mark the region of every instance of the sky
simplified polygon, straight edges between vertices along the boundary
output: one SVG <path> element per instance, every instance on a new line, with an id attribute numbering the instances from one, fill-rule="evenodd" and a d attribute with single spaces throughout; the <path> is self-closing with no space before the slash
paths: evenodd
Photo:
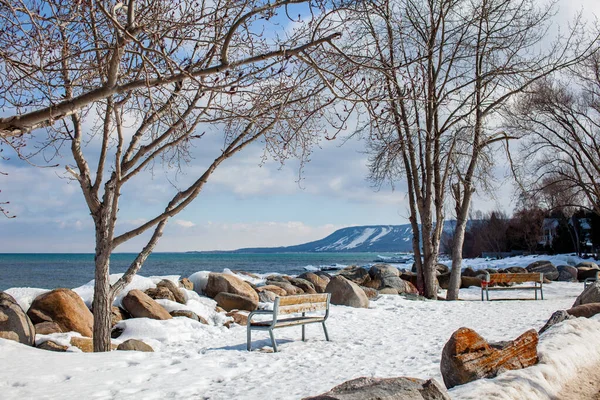
<path id="1" fill-rule="evenodd" d="M 228 250 L 245 247 L 268 247 L 294 245 L 322 238 L 342 227 L 362 225 L 393 225 L 406 223 L 409 212 L 402 184 L 393 191 L 388 187 L 376 188 L 366 179 L 368 172 L 364 143 L 357 139 L 344 140 L 322 141 L 300 173 L 298 163 L 291 161 L 283 165 L 270 161 L 261 164 L 262 149 L 258 146 L 249 148 L 226 161 L 209 180 L 203 192 L 191 205 L 170 221 L 155 251 Z M 65 178 L 64 165 L 71 162 L 69 158 L 56 158 L 52 161 L 57 167 L 33 166 L 4 151 L 9 160 L 0 160 L 0 201 L 11 201 L 5 208 L 17 218 L 8 219 L 0 216 L 0 253 L 24 252 L 29 253 L 57 252 L 90 253 L 94 251 L 94 234 L 93 223 L 77 183 Z M 131 183 L 131 187 L 125 190 L 120 205 L 118 227 L 119 233 L 132 228 L 160 212 L 173 189 L 173 176 L 168 180 L 158 169 L 154 175 L 147 173 Z M 496 170 L 495 195 L 477 194 L 471 209 L 486 211 L 501 209 L 511 212 L 514 205 L 511 183 L 504 176 L 505 167 L 500 162 Z M 204 157 L 217 142 L 195 149 L 196 158 L 174 184 L 181 185 L 198 176 Z M 600 5 L 596 0 L 561 1 L 559 17 L 565 19 L 580 7 L 600 15 Z M 146 241 L 144 235 L 117 248 L 116 252 L 138 252 Z"/>

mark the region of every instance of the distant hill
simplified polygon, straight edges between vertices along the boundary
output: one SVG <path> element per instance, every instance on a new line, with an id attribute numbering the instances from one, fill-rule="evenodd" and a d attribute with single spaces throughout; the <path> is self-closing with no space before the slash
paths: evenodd
<path id="1" fill-rule="evenodd" d="M 403 225 L 384 225 L 362 226 L 343 228 L 322 239 L 307 243 L 293 246 L 269 248 L 246 248 L 233 251 L 239 253 L 268 253 L 291 252 L 408 252 L 412 251 L 412 232 L 409 224 Z"/>

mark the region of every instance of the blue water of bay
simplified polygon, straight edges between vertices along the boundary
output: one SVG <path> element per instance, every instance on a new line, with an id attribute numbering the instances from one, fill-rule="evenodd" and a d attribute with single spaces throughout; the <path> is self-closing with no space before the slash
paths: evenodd
<path id="1" fill-rule="evenodd" d="M 305 267 L 328 267 L 334 265 L 371 265 L 377 257 L 378 253 L 281 253 L 259 254 L 223 253 L 152 253 L 138 274 L 145 276 L 178 275 L 185 278 L 197 271 L 208 271 L 221 272 L 225 269 L 240 270 L 255 273 L 275 273 L 296 275 L 306 271 Z M 74 288 L 82 285 L 94 279 L 94 254 L 51 254 L 0 254 L 0 291 L 13 287 L 31 287 L 51 289 L 61 287 Z M 132 253 L 118 253 L 111 257 L 111 273 L 123 273 L 136 256 Z"/>

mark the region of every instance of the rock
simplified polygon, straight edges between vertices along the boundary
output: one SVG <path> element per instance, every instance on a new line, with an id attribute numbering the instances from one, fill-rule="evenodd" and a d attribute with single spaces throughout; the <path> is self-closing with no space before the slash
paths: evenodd
<path id="1" fill-rule="evenodd" d="M 332 275 L 324 271 L 316 271 L 313 273 L 323 279 L 324 279 L 328 284 L 332 277 Z"/>
<path id="2" fill-rule="evenodd" d="M 289 283 L 289 279 L 290 277 L 283 275 L 268 275 L 270 276 L 266 277 L 266 281 L 279 282 L 285 283 Z"/>
<path id="3" fill-rule="evenodd" d="M 588 304 L 583 304 L 572 308 L 565 311 L 570 315 L 574 317 L 581 317 L 588 318 L 592 317 L 600 312 L 600 303 L 586 303 Z"/>
<path id="4" fill-rule="evenodd" d="M 250 299 L 254 303 L 258 303 L 258 295 L 254 289 L 248 283 L 237 277 L 229 274 L 211 272 L 205 290 L 206 295 L 214 299 L 218 294 L 223 292 L 240 296 Z"/>
<path id="5" fill-rule="evenodd" d="M 0 292 L 0 338 L 11 340 L 30 346 L 34 345 L 36 331 L 35 330 L 32 322 L 28 316 L 19 305 L 15 299 L 7 293 L 3 292 Z"/>
<path id="6" fill-rule="evenodd" d="M 460 385 L 482 378 L 491 378 L 504 371 L 525 368 L 538 362 L 537 352 L 538 334 L 533 330 L 529 330 L 513 341 L 504 342 L 501 346 L 492 346 L 474 331 L 468 328 L 459 328 L 451 337 L 444 347 L 442 354 L 440 367 L 444 382 L 447 388 L 451 388 L 455 386 Z"/>
<path id="7" fill-rule="evenodd" d="M 360 287 L 365 293 L 365 294 L 369 300 L 377 297 L 378 295 L 378 291 L 375 289 L 367 287 L 361 286 Z"/>
<path id="8" fill-rule="evenodd" d="M 449 267 L 443 264 L 439 263 L 437 263 L 435 269 L 436 267 L 436 273 L 437 275 L 449 273 L 450 271 Z"/>
<path id="9" fill-rule="evenodd" d="M 285 290 L 286 294 L 286 295 L 290 295 L 301 294 L 303 293 L 301 289 L 294 286 L 290 283 L 287 280 L 286 282 L 272 281 L 270 281 L 270 280 L 266 282 L 267 286 L 275 286 L 279 287 L 284 290 Z"/>
<path id="10" fill-rule="evenodd" d="M 131 317 L 128 312 L 116 306 L 112 306 L 111 311 L 111 326 L 115 325 L 119 322 L 123 320 L 129 319 Z"/>
<path id="11" fill-rule="evenodd" d="M 563 310 L 559 310 L 559 311 L 554 312 L 550 318 L 543 327 L 539 330 L 538 334 L 540 335 L 546 331 L 551 327 L 565 320 L 575 318 L 570 315 L 569 315 L 567 311 Z"/>
<path id="12" fill-rule="evenodd" d="M 208 324 L 208 323 L 205 319 L 198 316 L 195 312 L 188 310 L 177 310 L 170 312 L 170 314 L 173 318 L 187 318 L 200 322 L 204 324 Z"/>
<path id="13" fill-rule="evenodd" d="M 92 353 L 93 351 L 93 339 L 88 337 L 71 337 L 70 344 L 80 349 L 82 352 L 87 353 Z M 111 350 L 115 350 L 117 349 L 117 345 L 113 343 L 111 343 Z"/>
<path id="14" fill-rule="evenodd" d="M 417 284 L 417 275 L 413 273 L 402 273 L 399 277 L 403 280 L 412 283 L 415 287 Z"/>
<path id="15" fill-rule="evenodd" d="M 44 335 L 48 335 L 54 333 L 61 333 L 63 332 L 59 325 L 57 323 L 53 322 L 43 322 L 35 325 L 35 333 L 37 334 Z"/>
<path id="16" fill-rule="evenodd" d="M 411 282 L 407 282 L 408 286 L 408 288 L 407 292 L 403 293 L 406 295 L 417 295 L 419 294 L 418 290 L 415 285 L 414 286 Z"/>
<path id="17" fill-rule="evenodd" d="M 398 289 L 390 288 L 383 288 L 378 291 L 380 295 L 381 294 L 393 295 L 397 295 L 399 294 L 397 290 Z"/>
<path id="18" fill-rule="evenodd" d="M 282 296 L 286 296 L 287 294 L 286 290 L 281 287 L 274 285 L 264 285 L 266 286 L 261 286 L 256 288 L 256 290 L 260 297 L 260 293 L 264 291 L 268 291 L 275 294 L 275 295 Z"/>
<path id="19" fill-rule="evenodd" d="M 385 276 L 391 276 L 400 277 L 400 271 L 396 268 L 388 264 L 375 264 L 368 271 L 371 279 L 380 280 Z"/>
<path id="20" fill-rule="evenodd" d="M 355 283 L 341 276 L 335 276 L 330 281 L 326 288 L 326 292 L 331 294 L 331 304 L 342 305 L 359 308 L 368 308 L 369 304 L 369 301 L 364 291 Z"/>
<path id="21" fill-rule="evenodd" d="M 93 316 L 79 295 L 70 289 L 60 288 L 45 293 L 37 297 L 31 305 L 27 313 L 33 324 L 37 324 L 43 322 L 54 322 L 58 324 L 63 332 L 75 331 L 84 336 L 91 337 L 93 330 Z"/>
<path id="22" fill-rule="evenodd" d="M 167 279 L 163 279 L 157 284 L 157 288 L 164 288 L 168 289 L 171 293 L 174 299 L 177 303 L 184 304 L 186 303 L 186 299 L 183 293 L 172 281 Z"/>
<path id="23" fill-rule="evenodd" d="M 224 292 L 221 292 L 215 296 L 214 300 L 216 301 L 218 305 L 227 311 L 230 311 L 234 309 L 245 310 L 252 311 L 257 309 L 258 305 L 258 295 L 256 295 L 256 300 L 241 295 Z"/>
<path id="24" fill-rule="evenodd" d="M 144 293 L 154 300 L 161 299 L 166 299 L 175 302 L 175 298 L 173 296 L 172 292 L 168 289 L 164 287 L 157 287 L 155 288 L 151 288 L 146 290 Z"/>
<path id="25" fill-rule="evenodd" d="M 439 287 L 440 285 L 440 288 L 447 290 L 449 286 L 449 284 L 451 273 L 444 273 L 446 274 L 441 274 L 437 276 Z"/>
<path id="26" fill-rule="evenodd" d="M 532 273 L 536 272 L 544 274 L 544 277 L 551 281 L 558 279 L 559 274 L 557 268 L 549 261 L 544 260 L 540 260 L 533 263 L 527 266 L 526 269 L 528 272 Z"/>
<path id="27" fill-rule="evenodd" d="M 111 333 L 111 338 L 114 339 L 115 339 L 121 336 L 124 331 L 124 329 L 120 327 L 116 326 L 112 328 Z"/>
<path id="28" fill-rule="evenodd" d="M 324 293 L 329 280 L 328 278 L 320 276 L 314 273 L 310 272 L 306 272 L 298 276 L 299 279 L 303 279 L 311 283 L 317 293 Z"/>
<path id="29" fill-rule="evenodd" d="M 525 268 L 516 266 L 512 266 L 505 269 L 506 272 L 509 273 L 526 273 L 529 271 Z"/>
<path id="30" fill-rule="evenodd" d="M 599 271 L 597 269 L 586 267 L 581 267 L 577 268 L 578 271 L 577 278 L 579 281 L 583 281 L 586 279 L 591 278 L 595 278 Z"/>
<path id="31" fill-rule="evenodd" d="M 594 282 L 584 289 L 582 293 L 578 296 L 573 305 L 573 307 L 584 304 L 595 303 L 600 302 L 600 282 L 596 281 L 598 282 Z"/>
<path id="32" fill-rule="evenodd" d="M 241 312 L 238 310 L 234 310 L 232 311 L 227 313 L 226 316 L 229 317 L 233 318 L 233 322 L 239 325 L 246 326 L 248 321 L 248 314 L 243 312 Z M 230 323 L 227 327 L 229 328 L 231 324 Z"/>
<path id="33" fill-rule="evenodd" d="M 580 268 L 589 268 L 597 270 L 600 270 L 600 268 L 596 263 L 589 261 L 583 261 L 578 264 L 575 267 L 579 269 Z"/>
<path id="34" fill-rule="evenodd" d="M 264 290 L 258 293 L 259 297 L 259 301 L 263 303 L 273 303 L 278 296 L 274 293 L 268 290 Z"/>
<path id="35" fill-rule="evenodd" d="M 468 268 L 463 269 L 461 275 L 462 276 L 474 277 L 477 275 L 477 271 L 470 267 L 466 267 Z"/>
<path id="36" fill-rule="evenodd" d="M 577 268 L 571 266 L 565 265 L 558 265 L 557 268 L 559 275 L 557 279 L 559 281 L 572 282 L 576 282 L 578 279 L 578 272 Z"/>
<path id="37" fill-rule="evenodd" d="M 140 340 L 134 339 L 129 339 L 122 343 L 117 346 L 117 350 L 122 351 L 131 351 L 150 352 L 154 352 L 153 348 L 149 345 Z"/>
<path id="38" fill-rule="evenodd" d="M 445 389 L 434 379 L 424 380 L 416 378 L 403 377 L 393 378 L 383 378 L 361 377 L 343 383 L 335 387 L 328 392 L 318 396 L 309 397 L 302 400 L 449 400 L 451 399 Z"/>
<path id="39" fill-rule="evenodd" d="M 133 318 L 148 318 L 160 320 L 172 319 L 171 315 L 161 306 L 142 291 L 136 289 L 132 290 L 123 298 L 122 303 L 124 307 Z"/>
<path id="40" fill-rule="evenodd" d="M 290 283 L 296 287 L 302 289 L 304 293 L 309 294 L 316 294 L 317 292 L 315 289 L 314 285 L 310 282 L 306 280 L 299 278 L 290 278 Z"/>
<path id="41" fill-rule="evenodd" d="M 52 341 L 46 341 L 37 346 L 38 350 L 39 349 L 50 351 L 59 352 L 66 352 L 68 348 L 68 346 L 66 346 L 60 345 Z"/>
<path id="42" fill-rule="evenodd" d="M 187 278 L 184 278 L 179 281 L 181 287 L 188 290 L 194 290 L 194 286 L 192 282 Z"/>
<path id="43" fill-rule="evenodd" d="M 474 286 L 477 287 L 481 287 L 481 284 L 482 280 L 478 277 L 472 277 L 465 276 L 461 277 L 461 284 L 460 288 L 466 288 Z"/>
<path id="44" fill-rule="evenodd" d="M 370 276 L 368 271 L 365 268 L 356 266 L 349 266 L 340 271 L 339 271 L 338 275 L 343 277 L 359 285 L 363 285 L 370 280 Z"/>

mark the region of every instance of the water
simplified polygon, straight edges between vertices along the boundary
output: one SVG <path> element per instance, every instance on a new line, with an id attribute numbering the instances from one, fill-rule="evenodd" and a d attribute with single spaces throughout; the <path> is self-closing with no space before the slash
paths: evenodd
<path id="1" fill-rule="evenodd" d="M 226 268 L 256 273 L 277 273 L 295 275 L 305 272 L 305 267 L 311 266 L 319 268 L 334 265 L 365 265 L 373 263 L 379 253 L 293 253 L 247 254 L 177 253 L 152 253 L 138 274 L 145 276 L 180 275 L 185 278 L 195 272 L 204 270 L 221 272 Z M 94 278 L 93 254 L 0 254 L 0 291 L 13 287 L 31 287 L 52 289 L 59 287 L 73 288 L 83 285 Z M 119 253 L 111 256 L 111 273 L 123 273 L 136 255 L 131 253 Z"/>

